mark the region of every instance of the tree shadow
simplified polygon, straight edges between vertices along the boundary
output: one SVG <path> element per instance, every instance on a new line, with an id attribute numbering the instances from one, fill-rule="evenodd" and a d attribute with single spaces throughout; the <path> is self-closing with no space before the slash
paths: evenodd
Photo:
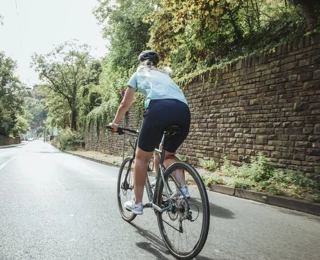
<path id="1" fill-rule="evenodd" d="M 220 218 L 233 219 L 234 217 L 234 213 L 228 209 L 226 209 L 215 204 L 209 202 L 210 211 L 210 215 L 216 217 Z M 189 202 L 192 204 L 194 204 L 199 208 L 197 209 L 202 209 L 202 206 L 200 201 L 198 200 L 200 199 L 191 198 Z M 201 210 L 200 211 L 201 213 Z"/>
<path id="2" fill-rule="evenodd" d="M 209 203 L 210 211 L 210 215 L 215 217 L 222 218 L 230 219 L 234 219 L 234 213 L 228 209 L 224 208 L 212 203 Z"/>
<path id="3" fill-rule="evenodd" d="M 142 236 L 147 239 L 150 243 L 144 242 L 140 242 L 136 243 L 137 246 L 142 249 L 152 254 L 158 259 L 168 260 L 169 259 L 164 256 L 165 255 L 171 256 L 168 249 L 164 246 L 162 239 L 159 239 L 159 237 L 153 233 L 140 227 L 133 223 L 129 223 L 136 228 L 138 234 Z"/>
<path id="4" fill-rule="evenodd" d="M 290 215 L 300 217 L 306 218 L 312 221 L 319 222 L 320 224 L 320 220 L 319 216 L 308 213 L 296 211 L 291 210 L 293 209 L 283 208 L 279 207 L 278 210 L 279 212 Z"/>

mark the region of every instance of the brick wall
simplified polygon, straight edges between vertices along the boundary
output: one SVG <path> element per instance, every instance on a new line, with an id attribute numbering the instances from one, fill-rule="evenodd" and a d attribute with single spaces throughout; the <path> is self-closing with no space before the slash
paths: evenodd
<path id="1" fill-rule="evenodd" d="M 130 146 L 130 142 L 133 143 L 135 142 L 136 135 L 132 134 L 120 135 L 113 133 L 111 133 L 102 128 L 97 130 L 97 128 L 94 124 L 86 134 L 85 132 L 85 148 L 88 150 L 92 150 L 106 153 L 110 153 L 116 155 L 121 155 L 125 154 L 127 156 L 132 154 L 132 147 Z M 130 110 L 122 121 L 120 126 L 132 129 L 138 129 L 143 115 L 139 115 Z"/>
<path id="2" fill-rule="evenodd" d="M 20 137 L 14 137 L 16 138 L 5 136 L 0 135 L 0 145 L 7 145 L 16 144 L 20 144 Z"/>
<path id="3" fill-rule="evenodd" d="M 188 156 L 190 164 L 199 165 L 199 159 L 214 158 L 222 162 L 224 156 L 235 163 L 248 162 L 250 156 L 256 155 L 261 152 L 280 168 L 298 169 L 309 174 L 320 173 L 320 35 L 295 40 L 280 46 L 263 54 L 249 57 L 230 64 L 219 70 L 213 70 L 197 77 L 190 83 L 185 83 L 182 87 L 188 100 L 192 116 L 191 132 L 178 153 Z M 102 150 L 106 149 L 114 153 L 121 152 L 119 139 L 112 138 L 108 141 L 108 136 L 102 131 L 99 138 L 93 133 L 89 133 L 86 138 L 86 145 L 89 149 Z M 128 125 L 135 125 L 132 119 L 129 113 L 127 120 Z"/>

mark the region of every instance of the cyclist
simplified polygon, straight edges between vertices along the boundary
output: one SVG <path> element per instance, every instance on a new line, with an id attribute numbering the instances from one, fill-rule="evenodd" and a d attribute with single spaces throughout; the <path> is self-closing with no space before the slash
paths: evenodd
<path id="1" fill-rule="evenodd" d="M 136 90 L 140 92 L 145 96 L 144 105 L 146 109 L 139 136 L 134 169 L 134 198 L 124 204 L 125 208 L 138 215 L 143 214 L 143 208 L 142 199 L 147 173 L 148 164 L 152 156 L 154 149 L 159 146 L 163 133 L 163 129 L 171 125 L 178 125 L 183 131 L 179 134 L 168 138 L 164 163 L 166 167 L 179 160 L 175 155 L 176 151 L 188 135 L 190 124 L 190 113 L 187 101 L 183 93 L 176 83 L 171 79 L 166 70 L 158 68 L 159 58 L 156 52 L 151 50 L 147 50 L 140 53 L 138 57 L 139 65 L 136 72 L 131 76 L 123 99 L 119 107 L 112 123 L 108 124 L 116 132 L 120 122 L 132 104 Z M 181 186 L 181 191 L 188 197 L 189 195 L 187 186 L 185 185 L 183 173 L 177 173 L 176 178 Z"/>

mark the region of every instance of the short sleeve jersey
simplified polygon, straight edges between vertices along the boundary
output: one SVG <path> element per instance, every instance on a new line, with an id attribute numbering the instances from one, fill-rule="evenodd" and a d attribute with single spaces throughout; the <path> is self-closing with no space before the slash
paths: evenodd
<path id="1" fill-rule="evenodd" d="M 146 97 L 144 105 L 147 109 L 151 100 L 168 99 L 176 99 L 181 101 L 187 104 L 187 101 L 182 91 L 176 83 L 172 80 L 168 74 L 156 70 L 152 70 L 144 68 L 135 72 L 130 79 L 127 85 L 140 92 Z"/>

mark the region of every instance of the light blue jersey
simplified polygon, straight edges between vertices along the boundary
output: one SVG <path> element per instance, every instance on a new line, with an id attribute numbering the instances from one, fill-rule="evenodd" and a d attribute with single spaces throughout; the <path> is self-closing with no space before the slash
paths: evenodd
<path id="1" fill-rule="evenodd" d="M 183 93 L 177 84 L 171 79 L 169 75 L 165 73 L 160 71 L 143 68 L 143 69 L 136 71 L 132 76 L 127 84 L 129 86 L 142 93 L 146 97 L 144 105 L 147 109 L 151 100 L 168 99 L 176 99 L 185 103 L 188 104 L 186 99 Z"/>

